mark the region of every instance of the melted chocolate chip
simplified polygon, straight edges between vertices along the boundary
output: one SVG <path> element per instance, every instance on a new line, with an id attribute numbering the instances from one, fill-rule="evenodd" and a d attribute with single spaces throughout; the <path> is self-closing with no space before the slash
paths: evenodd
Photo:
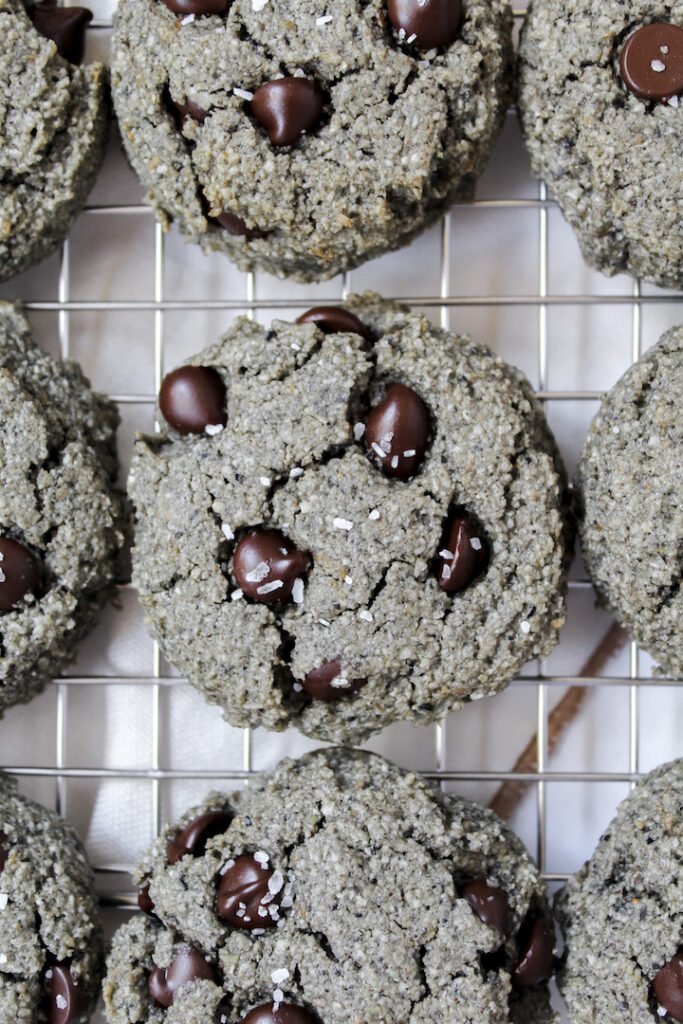
<path id="1" fill-rule="evenodd" d="M 204 853 L 209 839 L 226 831 L 232 820 L 232 814 L 227 811 L 211 811 L 203 814 L 194 819 L 167 845 L 167 862 L 172 865 L 177 863 L 184 855 L 199 856 Z"/>
<path id="2" fill-rule="evenodd" d="M 620 56 L 620 69 L 623 81 L 629 90 L 639 98 L 657 101 L 666 101 L 683 91 L 683 29 L 671 23 L 655 22 L 641 27 L 627 39 Z"/>
<path id="3" fill-rule="evenodd" d="M 226 397 L 225 386 L 219 374 L 213 368 L 200 366 L 181 366 L 164 377 L 159 394 L 160 411 L 168 423 L 180 433 L 184 435 L 193 433 L 200 434 L 204 433 L 207 427 L 225 425 L 227 418 L 225 407 Z"/>
<path id="4" fill-rule="evenodd" d="M 245 596 L 258 603 L 281 603 L 291 598 L 295 582 L 303 577 L 309 567 L 310 555 L 300 550 L 278 530 L 258 529 L 245 534 L 236 547 L 233 560 L 233 572 L 239 587 Z"/>
<path id="5" fill-rule="evenodd" d="M 401 40 L 415 45 L 418 49 L 426 50 L 448 46 L 457 38 L 462 24 L 463 16 L 461 0 L 387 0 L 387 7 L 389 18 L 393 27 L 400 35 Z"/>
<path id="6" fill-rule="evenodd" d="M 336 333 L 355 333 L 367 340 L 371 340 L 371 334 L 368 328 L 352 313 L 342 307 L 326 306 L 319 306 L 312 308 L 297 318 L 296 323 L 301 324 L 311 322 L 315 323 L 321 331 L 327 334 Z"/>
<path id="7" fill-rule="evenodd" d="M 189 99 L 183 104 L 171 101 L 179 116 L 181 125 L 187 120 L 193 120 L 202 125 L 210 113 Z"/>
<path id="8" fill-rule="evenodd" d="M 281 147 L 294 145 L 304 133 L 312 130 L 319 124 L 324 110 L 325 98 L 322 88 L 316 80 L 304 78 L 288 77 L 267 82 L 257 89 L 251 102 L 251 112 L 265 130 L 271 143 L 275 146 Z"/>
<path id="9" fill-rule="evenodd" d="M 33 554 L 21 543 L 9 537 L 0 537 L 0 614 L 14 610 L 28 594 L 36 592 L 40 586 L 41 574 L 39 562 Z"/>
<path id="10" fill-rule="evenodd" d="M 520 931 L 518 946 L 518 960 L 511 973 L 512 984 L 519 988 L 532 987 L 550 978 L 553 970 L 553 959 L 554 937 L 552 926 L 544 920 L 529 915 L 525 920 Z"/>
<path id="11" fill-rule="evenodd" d="M 213 981 L 217 983 L 217 976 L 214 968 L 197 949 L 186 946 L 175 947 L 172 962 L 167 969 L 157 967 L 152 970 L 149 977 L 149 993 L 160 1006 L 169 1007 L 173 1004 L 177 992 L 183 987 L 192 981 L 204 979 Z"/>
<path id="12" fill-rule="evenodd" d="M 85 44 L 85 29 L 94 16 L 91 11 L 83 7 L 57 7 L 55 0 L 41 0 L 28 8 L 28 13 L 35 27 L 40 34 L 54 42 L 60 55 L 72 64 L 80 64 L 83 60 Z"/>
<path id="13" fill-rule="evenodd" d="M 149 916 L 156 916 L 154 910 L 154 904 L 149 894 L 149 884 L 140 889 L 138 893 L 137 900 L 138 906 L 143 912 Z"/>
<path id="14" fill-rule="evenodd" d="M 50 1024 L 73 1024 L 76 1020 L 80 1020 L 82 1015 L 87 1008 L 87 1002 L 73 979 L 69 966 L 64 963 L 58 963 L 50 968 L 49 987 Z"/>
<path id="15" fill-rule="evenodd" d="M 365 440 L 368 449 L 386 475 L 402 480 L 407 480 L 415 474 L 423 462 L 430 434 L 430 417 L 424 402 L 411 388 L 401 384 L 392 384 L 387 387 L 385 399 L 371 409 L 366 421 Z"/>
<path id="16" fill-rule="evenodd" d="M 462 895 L 479 918 L 486 924 L 497 928 L 506 936 L 512 928 L 513 919 L 511 910 L 506 892 L 502 888 L 490 885 L 483 878 L 467 882 L 462 889 Z"/>
<path id="17" fill-rule="evenodd" d="M 5 865 L 9 856 L 9 851 L 8 846 L 9 842 L 9 838 L 4 832 L 0 830 L 0 873 L 4 870 Z"/>
<path id="18" fill-rule="evenodd" d="M 348 695 L 358 692 L 368 681 L 364 678 L 347 679 L 342 674 L 342 661 L 338 658 L 329 661 L 325 660 L 319 668 L 310 671 L 301 682 L 304 691 L 315 699 L 326 701 L 336 701 Z"/>
<path id="19" fill-rule="evenodd" d="M 265 238 L 269 232 L 256 228 L 249 228 L 244 220 L 235 214 L 226 211 L 210 219 L 223 228 L 232 236 L 245 237 L 248 241 Z"/>
<path id="20" fill-rule="evenodd" d="M 213 15 L 217 15 L 221 16 L 227 14 L 232 4 L 233 0 L 163 0 L 166 6 L 174 13 L 180 17 L 184 17 L 188 15 L 202 16 Z"/>
<path id="21" fill-rule="evenodd" d="M 442 545 L 439 552 L 437 575 L 439 585 L 446 593 L 455 593 L 462 590 L 485 570 L 488 560 L 487 546 L 484 538 L 473 520 L 463 516 L 457 516 L 448 523 L 442 539 Z"/>
<path id="22" fill-rule="evenodd" d="M 654 978 L 652 985 L 654 996 L 660 1006 L 664 1008 L 669 1016 L 683 1024 L 683 947 L 681 947 L 672 959 L 665 964 Z"/>
<path id="23" fill-rule="evenodd" d="M 282 883 L 278 891 L 271 893 L 270 888 L 278 889 L 271 881 L 275 874 L 274 870 L 261 864 L 252 855 L 243 855 L 236 858 L 234 862 L 222 875 L 218 890 L 217 909 L 220 917 L 234 927 L 246 930 L 273 927 L 277 924 L 277 917 L 272 916 L 268 908 L 278 906 L 282 895 Z"/>
<path id="24" fill-rule="evenodd" d="M 279 1003 L 277 1010 L 274 1003 L 267 1003 L 259 1006 L 251 1010 L 242 1020 L 239 1024 L 319 1024 L 318 1018 L 303 1008 L 290 1003 Z"/>

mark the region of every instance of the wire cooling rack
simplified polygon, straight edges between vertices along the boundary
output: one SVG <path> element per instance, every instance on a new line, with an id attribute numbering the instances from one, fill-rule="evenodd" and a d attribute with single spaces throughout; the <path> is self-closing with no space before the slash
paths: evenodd
<path id="1" fill-rule="evenodd" d="M 0 288 L 3 297 L 24 300 L 41 343 L 81 360 L 94 385 L 117 401 L 124 422 L 119 436 L 124 479 L 134 429 L 152 429 L 152 407 L 165 370 L 213 340 L 234 315 L 292 318 L 310 305 L 338 301 L 352 290 L 372 287 L 422 310 L 441 326 L 470 331 L 525 370 L 537 389 L 571 471 L 600 396 L 663 330 L 683 320 L 683 296 L 619 277 L 609 280 L 585 268 L 576 243 L 543 185 L 531 179 L 513 112 L 474 203 L 456 207 L 411 247 L 322 285 L 304 287 L 238 271 L 222 257 L 203 257 L 155 224 L 113 137 L 102 178 L 60 255 Z M 27 707 L 11 709 L 0 724 L 0 767 L 19 778 L 21 788 L 70 817 L 85 838 L 104 908 L 127 910 L 135 903 L 129 873 L 139 853 L 163 824 L 211 788 L 236 788 L 256 770 L 316 745 L 291 732 L 279 736 L 227 727 L 165 663 L 158 646 L 147 638 L 132 587 L 123 580 L 119 586 L 120 608 L 110 609 L 73 669 Z M 531 783 L 512 820 L 551 885 L 562 881 L 587 857 L 618 802 L 640 775 L 662 760 L 679 755 L 683 716 L 683 681 L 654 677 L 650 660 L 632 643 L 608 665 L 610 675 L 579 676 L 579 669 L 609 627 L 609 616 L 594 608 L 593 590 L 578 557 L 571 571 L 568 621 L 556 651 L 544 662 L 530 664 L 503 695 L 473 705 L 433 727 L 394 726 L 368 746 L 422 772 L 445 787 L 487 801 L 503 781 Z M 551 757 L 548 748 L 548 712 L 563 693 L 579 683 L 590 695 Z M 111 25 L 109 0 L 102 0 L 89 34 L 89 52 L 105 53 Z M 535 733 L 536 769 L 514 770 L 515 759 Z"/>

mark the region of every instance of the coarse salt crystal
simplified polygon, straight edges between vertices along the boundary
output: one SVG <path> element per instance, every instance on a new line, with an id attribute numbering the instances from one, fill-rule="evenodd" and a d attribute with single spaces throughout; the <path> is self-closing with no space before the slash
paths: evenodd
<path id="1" fill-rule="evenodd" d="M 243 591 L 238 588 L 231 592 L 231 600 L 234 601 L 241 599 L 243 596 Z"/>
<path id="2" fill-rule="evenodd" d="M 8 902 L 8 894 L 4 893 L 0 893 L 0 910 L 6 909 Z"/>
<path id="3" fill-rule="evenodd" d="M 303 691 L 303 687 L 300 683 L 296 682 L 294 682 L 292 687 L 294 691 L 298 693 Z"/>
<path id="4" fill-rule="evenodd" d="M 353 522 L 349 520 L 338 517 L 333 518 L 333 526 L 338 529 L 346 531 L 350 531 L 353 527 Z"/>
<path id="5" fill-rule="evenodd" d="M 7 962 L 7 957 L 4 953 L 0 953 L 0 964 L 6 964 Z"/>
<path id="6" fill-rule="evenodd" d="M 454 553 L 449 550 L 444 548 L 439 552 L 439 556 L 444 559 L 448 560 L 452 560 L 454 557 Z"/>
<path id="7" fill-rule="evenodd" d="M 265 487 L 269 487 L 271 484 L 271 478 L 265 476 L 261 476 L 259 479 L 260 483 Z"/>
<path id="8" fill-rule="evenodd" d="M 376 508 L 370 511 L 368 515 L 369 520 L 377 521 L 380 517 L 380 510 Z"/>
<path id="9" fill-rule="evenodd" d="M 667 104 L 677 109 L 679 105 L 679 99 L 678 95 L 673 95 L 675 96 L 670 97 Z"/>
<path id="10" fill-rule="evenodd" d="M 262 850 L 257 850 L 253 856 L 255 861 L 263 866 L 267 865 L 269 861 L 269 857 L 268 853 Z"/>
<path id="11" fill-rule="evenodd" d="M 58 1009 L 63 1010 L 67 1009 L 67 1001 L 65 997 L 60 993 L 58 993 L 55 998 L 55 1003 Z"/>
<path id="12" fill-rule="evenodd" d="M 470 538 L 470 545 L 474 550 L 478 551 L 482 549 L 482 544 L 480 539 L 476 537 Z"/>
<path id="13" fill-rule="evenodd" d="M 660 60 L 656 59 L 651 61 L 651 67 L 653 71 L 658 72 L 662 72 L 666 70 L 666 65 Z"/>
<path id="14" fill-rule="evenodd" d="M 234 539 L 234 533 L 230 526 L 226 523 L 222 523 L 221 528 L 222 532 L 226 538 L 226 539 L 230 540 Z"/>
<path id="15" fill-rule="evenodd" d="M 374 452 L 381 458 L 384 458 L 387 454 L 381 446 L 376 442 L 372 442 L 371 447 Z"/>
<path id="16" fill-rule="evenodd" d="M 290 472 L 290 478 L 297 478 L 302 475 L 304 471 L 302 467 L 293 467 Z"/>
<path id="17" fill-rule="evenodd" d="M 414 449 L 407 449 L 409 450 L 404 450 L 403 455 L 404 457 L 408 458 L 412 457 L 416 455 L 416 450 Z"/>
<path id="18" fill-rule="evenodd" d="M 270 571 L 270 567 L 268 561 L 260 561 L 254 569 L 245 574 L 245 579 L 251 583 L 259 583 L 267 577 Z"/>
<path id="19" fill-rule="evenodd" d="M 399 457 L 396 455 L 392 457 L 391 462 L 391 468 L 395 469 L 396 468 L 398 467 L 399 461 Z"/>
<path id="20" fill-rule="evenodd" d="M 661 45 L 660 48 L 660 52 L 664 54 L 668 54 L 670 48 L 666 45 Z"/>
<path id="21" fill-rule="evenodd" d="M 285 586 L 282 580 L 273 580 L 257 588 L 257 594 L 262 595 L 266 595 L 275 591 Z"/>
<path id="22" fill-rule="evenodd" d="M 350 684 L 348 678 L 341 676 L 339 676 L 334 679 L 330 681 L 333 688 L 346 689 Z"/>
<path id="23" fill-rule="evenodd" d="M 252 9 L 256 12 L 260 12 L 265 7 L 269 0 L 252 0 Z"/>
<path id="24" fill-rule="evenodd" d="M 6 575 L 5 575 L 3 570 L 1 568 L 0 570 L 0 582 L 5 582 L 6 580 Z"/>
<path id="25" fill-rule="evenodd" d="M 191 23 L 195 20 L 196 14 L 189 14 L 181 19 L 181 25 L 186 25 Z"/>
<path id="26" fill-rule="evenodd" d="M 452 574 L 451 566 L 447 565 L 443 565 L 441 573 L 442 580 L 449 580 Z"/>
<path id="27" fill-rule="evenodd" d="M 305 72 L 300 68 L 296 68 L 294 72 L 292 77 L 297 78 L 304 78 L 305 76 Z"/>
<path id="28" fill-rule="evenodd" d="M 223 430 L 223 424 L 207 424 L 205 428 L 205 433 L 210 436 L 215 436 Z"/>
<path id="29" fill-rule="evenodd" d="M 333 19 L 332 15 L 327 15 L 320 16 L 316 20 L 316 25 L 321 26 L 326 24 L 332 21 Z"/>
<path id="30" fill-rule="evenodd" d="M 416 33 L 412 33 L 405 41 L 409 44 L 413 43 L 416 39 L 417 37 Z"/>
<path id="31" fill-rule="evenodd" d="M 304 587 L 303 580 L 299 578 L 296 578 L 292 587 L 292 598 L 295 604 L 300 604 L 303 602 L 304 592 Z"/>
<path id="32" fill-rule="evenodd" d="M 249 102 L 253 99 L 254 94 L 250 91 L 238 87 L 234 87 L 233 92 L 237 97 Z"/>
<path id="33" fill-rule="evenodd" d="M 285 967 L 273 970 L 271 973 L 271 979 L 274 984 L 278 985 L 285 981 L 289 978 L 290 974 L 289 970 Z"/>
<path id="34" fill-rule="evenodd" d="M 318 619 L 319 624 L 327 628 L 330 626 L 330 622 L 324 618 L 323 619 L 322 617 Z"/>
<path id="35" fill-rule="evenodd" d="M 531 629 L 531 625 L 527 620 L 523 620 L 520 624 L 520 628 L 523 633 L 528 634 Z"/>
<path id="36" fill-rule="evenodd" d="M 353 578 L 349 575 L 347 575 L 344 579 L 345 584 L 349 586 L 353 585 Z"/>
<path id="37" fill-rule="evenodd" d="M 373 622 L 373 616 L 369 611 L 365 610 L 358 611 L 358 616 L 361 620 L 369 622 Z"/>
<path id="38" fill-rule="evenodd" d="M 355 440 L 358 441 L 362 438 L 365 432 L 365 426 L 362 422 L 358 422 L 354 424 L 353 431 Z"/>
<path id="39" fill-rule="evenodd" d="M 300 351 L 302 347 L 298 344 L 294 342 L 293 341 L 290 345 L 291 349 L 292 349 L 296 351 Z"/>
<path id="40" fill-rule="evenodd" d="M 268 890 L 271 895 L 276 895 L 280 892 L 284 885 L 284 878 L 281 872 L 276 869 L 268 881 Z M 283 978 L 272 978 L 276 983 L 285 979 Z"/>

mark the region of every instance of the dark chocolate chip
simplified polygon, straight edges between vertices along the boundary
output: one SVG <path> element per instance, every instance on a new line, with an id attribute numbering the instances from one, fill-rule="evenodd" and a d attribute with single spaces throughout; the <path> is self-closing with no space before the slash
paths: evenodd
<path id="1" fill-rule="evenodd" d="M 461 0 L 387 0 L 387 9 L 392 26 L 400 35 L 401 41 L 414 44 L 418 49 L 426 50 L 448 46 L 457 38 L 462 24 L 463 13 Z"/>
<path id="2" fill-rule="evenodd" d="M 167 862 L 172 865 L 176 863 L 185 855 L 200 856 L 204 853 L 209 839 L 225 832 L 232 821 L 232 814 L 227 811 L 211 811 L 203 814 L 194 819 L 167 845 Z"/>
<path id="3" fill-rule="evenodd" d="M 277 924 L 277 918 L 272 916 L 267 907 L 278 906 L 282 896 L 282 889 L 271 894 L 269 886 L 275 873 L 273 869 L 263 865 L 250 855 L 243 855 L 236 858 L 233 864 L 223 872 L 218 888 L 217 909 L 220 917 L 234 927 L 245 930 L 273 927 Z"/>
<path id="4" fill-rule="evenodd" d="M 94 16 L 91 11 L 83 7 L 74 6 L 68 7 L 58 7 L 54 0 L 41 0 L 28 8 L 28 13 L 35 27 L 40 34 L 54 42 L 60 55 L 72 64 L 80 64 L 83 60 L 85 44 L 85 29 Z"/>
<path id="5" fill-rule="evenodd" d="M 173 1004 L 177 992 L 184 986 L 193 981 L 203 979 L 210 980 L 217 983 L 217 976 L 214 968 L 197 949 L 186 946 L 179 946 L 174 949 L 172 962 L 167 969 L 157 967 L 152 970 L 149 977 L 149 993 L 160 1006 L 169 1007 Z"/>
<path id="6" fill-rule="evenodd" d="M 245 596 L 256 602 L 269 604 L 287 601 L 291 598 L 294 585 L 297 579 L 302 579 L 309 566 L 311 555 L 300 550 L 278 530 L 264 528 L 251 531 L 240 540 L 234 552 L 233 570 L 236 581 Z"/>
<path id="7" fill-rule="evenodd" d="M 166 6 L 174 13 L 180 17 L 185 17 L 189 15 L 202 16 L 213 15 L 217 15 L 221 16 L 227 14 L 232 4 L 233 0 L 163 0 Z"/>
<path id="8" fill-rule="evenodd" d="M 178 113 L 182 125 L 187 120 L 193 120 L 202 125 L 210 113 L 191 100 L 187 99 L 184 104 L 173 101 L 173 105 Z"/>
<path id="9" fill-rule="evenodd" d="M 80 1020 L 87 1007 L 87 1002 L 82 993 L 74 981 L 68 964 L 62 963 L 56 963 L 49 969 L 49 986 L 50 1024 L 73 1024 L 76 1020 Z"/>
<path id="10" fill-rule="evenodd" d="M 235 214 L 226 211 L 210 219 L 225 229 L 231 235 L 239 237 L 244 237 L 249 241 L 257 239 L 265 238 L 269 232 L 256 228 L 249 228 L 244 220 Z"/>
<path id="11" fill-rule="evenodd" d="M 352 313 L 342 307 L 328 306 L 318 306 L 309 310 L 296 319 L 296 323 L 301 324 L 311 322 L 315 323 L 325 334 L 337 333 L 355 333 L 367 340 L 371 340 L 371 334 L 368 328 Z"/>
<path id="12" fill-rule="evenodd" d="M 462 895 L 479 918 L 486 924 L 496 928 L 506 935 L 512 930 L 513 918 L 507 894 L 502 888 L 488 884 L 484 879 L 476 879 L 466 883 L 462 890 Z"/>
<path id="13" fill-rule="evenodd" d="M 553 968 L 554 935 L 551 924 L 540 918 L 529 915 L 525 920 L 520 931 L 518 946 L 518 960 L 511 973 L 512 984 L 519 988 L 532 987 L 550 978 Z"/>
<path id="14" fill-rule="evenodd" d="M 274 1002 L 258 1006 L 251 1010 L 242 1020 L 239 1024 L 319 1024 L 318 1018 L 303 1008 L 290 1003 L 280 1003 L 276 1010 Z"/>
<path id="15" fill-rule="evenodd" d="M 385 399 L 371 409 L 366 421 L 365 438 L 367 448 L 378 461 L 384 473 L 399 480 L 407 480 L 415 474 L 423 462 L 430 434 L 430 420 L 429 413 L 422 399 L 410 388 L 401 384 L 392 384 L 387 387 Z"/>
<path id="16" fill-rule="evenodd" d="M 4 832 L 0 830 L 0 873 L 4 870 L 5 865 L 9 856 L 9 838 Z"/>
<path id="17" fill-rule="evenodd" d="M 213 368 L 200 366 L 181 366 L 164 377 L 159 394 L 159 402 L 160 410 L 166 421 L 180 433 L 186 435 L 192 433 L 203 434 L 208 426 L 224 426 L 227 419 L 225 406 L 226 400 L 225 386 L 219 374 Z"/>
<path id="18" fill-rule="evenodd" d="M 276 147 L 290 146 L 296 143 L 303 134 L 317 127 L 322 117 L 326 96 L 317 80 L 300 77 L 288 77 L 267 82 L 257 89 L 251 101 L 251 112 L 265 130 L 271 143 Z"/>
<path id="19" fill-rule="evenodd" d="M 623 81 L 629 90 L 639 98 L 658 101 L 666 101 L 683 91 L 683 29 L 673 24 L 661 22 L 655 22 L 641 27 L 627 39 L 620 56 L 620 68 Z"/>
<path id="20" fill-rule="evenodd" d="M 488 552 L 486 542 L 474 521 L 464 516 L 456 516 L 447 525 L 442 538 L 442 545 L 439 552 L 437 578 L 440 588 L 449 593 L 454 593 L 462 590 L 485 570 L 488 560 Z"/>
<path id="21" fill-rule="evenodd" d="M 652 984 L 653 993 L 659 1005 L 666 1010 L 667 1014 L 675 1020 L 683 1024 L 683 947 L 681 947 L 672 959 L 663 966 L 655 977 Z"/>
<path id="22" fill-rule="evenodd" d="M 138 893 L 137 900 L 138 906 L 143 912 L 149 916 L 156 916 L 155 911 L 154 904 L 149 894 L 149 884 L 140 889 Z"/>
<path id="23" fill-rule="evenodd" d="M 338 658 L 329 661 L 325 660 L 319 668 L 310 671 L 301 682 L 304 691 L 315 699 L 326 701 L 335 701 L 348 695 L 356 693 L 368 682 L 365 678 L 346 679 L 342 675 L 342 661 Z"/>
<path id="24" fill-rule="evenodd" d="M 24 545 L 10 537 L 0 537 L 0 613 L 8 612 L 16 608 L 29 593 L 34 593 L 40 587 L 41 573 L 38 560 Z"/>

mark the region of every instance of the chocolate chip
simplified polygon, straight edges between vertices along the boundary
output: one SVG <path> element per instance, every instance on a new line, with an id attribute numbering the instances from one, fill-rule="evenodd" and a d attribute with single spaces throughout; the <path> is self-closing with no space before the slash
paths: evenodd
<path id="1" fill-rule="evenodd" d="M 71 1024 L 80 1018 L 87 1008 L 88 1003 L 74 981 L 69 966 L 64 963 L 58 963 L 50 968 L 48 981 L 49 981 L 50 1024 Z"/>
<path id="2" fill-rule="evenodd" d="M 378 461 L 384 473 L 395 478 L 406 480 L 415 474 L 423 462 L 430 432 L 430 417 L 424 402 L 411 388 L 401 384 L 392 384 L 387 387 L 385 399 L 371 409 L 366 421 L 365 438 L 367 448 Z"/>
<path id="3" fill-rule="evenodd" d="M 683 947 L 681 947 L 672 959 L 663 966 L 655 977 L 652 984 L 654 996 L 660 1006 L 675 1020 L 683 1023 Z"/>
<path id="4" fill-rule="evenodd" d="M 683 91 L 683 29 L 673 24 L 661 22 L 655 22 L 641 27 L 627 39 L 620 56 L 620 68 L 623 81 L 629 90 L 639 98 L 658 101 L 666 101 Z"/>
<path id="5" fill-rule="evenodd" d="M 326 701 L 335 701 L 348 695 L 356 693 L 367 683 L 367 679 L 363 678 L 348 679 L 342 676 L 342 661 L 338 658 L 329 661 L 325 659 L 319 668 L 310 671 L 301 682 L 304 691 L 315 699 Z"/>
<path id="6" fill-rule="evenodd" d="M 149 916 L 156 916 L 154 912 L 154 904 L 149 894 L 149 884 L 140 889 L 138 893 L 137 900 L 138 906 L 143 912 Z"/>
<path id="7" fill-rule="evenodd" d="M 226 831 L 232 820 L 232 814 L 227 811 L 211 811 L 203 814 L 194 819 L 167 845 L 167 860 L 170 865 L 176 864 L 184 855 L 200 856 L 204 853 L 209 839 Z"/>
<path id="8" fill-rule="evenodd" d="M 518 946 L 518 960 L 511 973 L 512 984 L 519 988 L 532 987 L 550 978 L 553 970 L 553 959 L 554 937 L 552 926 L 543 919 L 528 915 L 524 922 L 520 931 Z"/>
<path id="9" fill-rule="evenodd" d="M 210 113 L 189 99 L 183 104 L 171 100 L 180 118 L 181 126 L 188 119 L 193 120 L 202 125 Z"/>
<path id="10" fill-rule="evenodd" d="M 242 1020 L 239 1024 L 319 1024 L 318 1018 L 303 1008 L 290 1003 L 279 1003 L 277 1010 L 274 1003 L 267 1003 L 259 1006 L 251 1010 Z"/>
<path id="11" fill-rule="evenodd" d="M 268 908 L 272 906 L 278 906 L 282 897 L 282 878 L 275 880 L 280 882 L 280 888 L 270 880 L 275 876 L 274 870 L 261 864 L 252 855 L 243 855 L 236 858 L 231 866 L 223 873 L 218 887 L 217 908 L 220 917 L 234 927 L 246 930 L 273 927 L 277 924 L 277 916 L 272 916 Z"/>
<path id="12" fill-rule="evenodd" d="M 235 214 L 225 211 L 214 217 L 210 217 L 211 220 L 225 229 L 231 235 L 239 237 L 244 237 L 249 241 L 257 239 L 265 238 L 269 232 L 256 228 L 249 228 L 244 220 Z"/>
<path id="13" fill-rule="evenodd" d="M 439 553 L 437 576 L 439 586 L 448 593 L 455 593 L 462 590 L 485 570 L 488 560 L 488 552 L 485 539 L 473 520 L 464 516 L 457 516 L 449 521 L 444 532 Z"/>
<path id="14" fill-rule="evenodd" d="M 149 977 L 149 993 L 160 1006 L 169 1007 L 173 1004 L 177 992 L 184 986 L 193 981 L 203 979 L 218 982 L 215 970 L 198 950 L 187 946 L 181 946 L 174 949 L 173 960 L 167 969 L 157 967 L 152 970 Z"/>
<path id="15" fill-rule="evenodd" d="M 184 17 L 190 15 L 200 16 L 217 15 L 221 16 L 227 14 L 232 4 L 233 0 L 163 0 L 166 6 L 174 13 L 180 17 Z"/>
<path id="16" fill-rule="evenodd" d="M 387 9 L 392 26 L 399 34 L 402 41 L 413 44 L 421 50 L 426 50 L 448 46 L 457 38 L 462 24 L 463 12 L 460 0 L 387 0 Z"/>
<path id="17" fill-rule="evenodd" d="M 267 82 L 257 89 L 251 101 L 251 112 L 265 130 L 271 143 L 278 147 L 294 145 L 303 134 L 315 128 L 321 120 L 325 102 L 325 96 L 321 87 L 316 80 L 299 77 L 288 77 Z"/>
<path id="18" fill-rule="evenodd" d="M 164 377 L 159 394 L 160 411 L 168 423 L 183 435 L 204 433 L 207 427 L 225 425 L 227 419 L 225 407 L 226 397 L 225 386 L 219 374 L 213 368 L 200 366 L 181 366 Z"/>
<path id="19" fill-rule="evenodd" d="M 245 596 L 258 603 L 281 603 L 290 599 L 297 579 L 302 579 L 309 566 L 311 555 L 297 549 L 295 545 L 278 530 L 264 528 L 248 532 L 239 542 L 234 552 L 233 571 L 239 587 Z"/>
<path id="20" fill-rule="evenodd" d="M 9 838 L 4 832 L 0 830 L 0 872 L 3 871 L 9 856 L 9 851 L 8 847 L 9 843 Z"/>
<path id="21" fill-rule="evenodd" d="M 329 306 L 319 306 L 312 308 L 297 318 L 296 323 L 301 324 L 311 322 L 315 323 L 321 331 L 327 334 L 336 333 L 354 333 L 359 335 L 370 342 L 372 336 L 368 328 L 351 312 L 341 307 Z"/>
<path id="22" fill-rule="evenodd" d="M 513 917 L 506 892 L 501 887 L 489 885 L 484 879 L 476 879 L 466 883 L 462 890 L 462 895 L 479 918 L 486 924 L 498 928 L 505 936 L 509 933 L 513 924 Z"/>
<path id="23" fill-rule="evenodd" d="M 0 537 L 0 613 L 8 612 L 16 608 L 29 593 L 33 593 L 40 587 L 41 573 L 38 560 L 23 544 L 9 537 Z"/>
<path id="24" fill-rule="evenodd" d="M 60 55 L 72 64 L 80 64 L 83 60 L 85 44 L 85 30 L 87 25 L 93 18 L 92 12 L 84 7 L 73 6 L 69 7 L 58 7 L 55 0 L 41 0 L 28 8 L 28 13 L 35 27 L 40 34 L 54 42 Z"/>

